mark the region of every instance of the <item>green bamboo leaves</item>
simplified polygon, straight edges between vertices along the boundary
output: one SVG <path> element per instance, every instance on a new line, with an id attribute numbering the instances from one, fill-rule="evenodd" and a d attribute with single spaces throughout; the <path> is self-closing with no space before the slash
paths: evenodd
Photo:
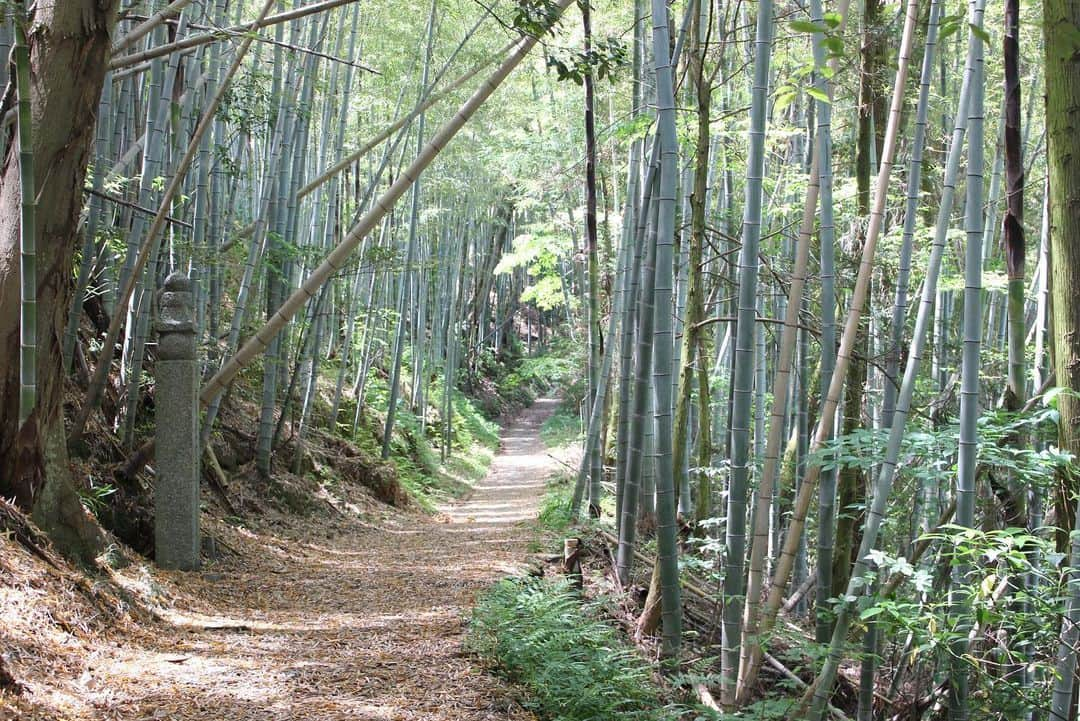
<path id="1" fill-rule="evenodd" d="M 309 275 L 275 312 L 272 318 L 253 335 L 221 368 L 203 387 L 200 396 L 202 403 L 207 403 L 225 388 L 237 373 L 267 348 L 272 340 L 330 277 L 342 269 L 361 242 L 382 220 L 426 168 L 536 44 L 536 37 L 528 36 L 519 40 L 510 54 L 461 107 L 457 112 L 428 142 L 412 163 L 400 173 L 394 182 L 375 202 L 373 206 L 354 224 L 345 237 Z M 561 13 L 573 0 L 560 0 L 558 6 Z"/>

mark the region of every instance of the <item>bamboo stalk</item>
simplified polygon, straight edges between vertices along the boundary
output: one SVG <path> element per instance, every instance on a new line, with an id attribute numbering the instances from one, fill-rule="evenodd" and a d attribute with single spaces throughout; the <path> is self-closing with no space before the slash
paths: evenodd
<path id="1" fill-rule="evenodd" d="M 178 14 L 180 10 L 191 4 L 192 0 L 174 0 L 174 1 L 142 22 L 114 43 L 111 49 L 111 54 L 115 56 L 134 44 L 162 23 Z"/>
<path id="2" fill-rule="evenodd" d="M 876 250 L 883 226 L 887 193 L 899 132 L 899 123 L 917 16 L 918 0 L 908 0 L 897 73 L 873 204 L 852 300 L 837 356 L 837 364 L 832 377 L 812 446 L 812 454 L 820 450 L 827 440 L 839 403 L 846 373 L 853 356 L 853 350 L 863 309 L 867 300 Z M 821 472 L 821 465 L 809 464 L 802 482 L 783 547 L 770 583 L 768 597 L 762 612 L 761 631 L 765 635 L 774 625 L 793 566 L 813 491 Z M 753 649 L 745 681 L 747 687 L 753 684 L 761 660 L 761 647 Z"/>
<path id="3" fill-rule="evenodd" d="M 34 161 L 29 48 L 26 31 L 27 16 L 14 18 L 15 32 L 14 54 L 18 103 L 18 142 L 21 204 L 20 227 L 20 382 L 18 417 L 20 426 L 27 421 L 35 407 L 37 399 L 37 320 L 36 219 L 36 194 Z"/>
<path id="4" fill-rule="evenodd" d="M 96 406 L 108 375 L 116 342 L 119 336 L 124 316 L 123 308 L 128 304 L 136 285 L 137 279 L 145 266 L 157 241 L 157 237 L 166 222 L 173 200 L 181 189 L 184 177 L 199 150 L 202 137 L 213 123 L 218 108 L 229 86 L 230 81 L 235 75 L 253 41 L 252 37 L 247 37 L 241 44 L 214 97 L 210 100 L 182 158 L 175 169 L 173 176 L 163 195 L 159 208 L 147 232 L 125 285 L 118 298 L 95 371 L 82 405 L 73 423 L 69 438 L 71 442 L 80 441 L 90 414 Z M 267 0 L 261 10 L 260 19 L 266 17 L 275 0 Z"/>
<path id="5" fill-rule="evenodd" d="M 930 309 L 933 303 L 955 187 L 955 181 L 966 124 L 971 73 L 967 71 L 960 95 L 960 103 L 945 175 L 946 180 L 930 262 L 910 352 L 891 429 L 887 451 L 874 491 L 874 501 L 868 512 L 862 541 L 845 595 L 853 595 L 861 591 L 862 578 L 868 563 L 866 558 L 875 544 L 888 500 L 899 456 L 900 444 L 909 413 L 917 373 L 925 342 L 926 331 L 931 318 Z M 819 718 L 841 660 L 842 650 L 853 610 L 850 604 L 843 604 L 839 610 L 830 645 L 830 650 L 822 669 L 802 703 L 811 705 L 811 718 Z M 972 27 L 981 27 L 981 8 L 977 2 Z M 968 69 L 972 63 L 972 55 L 969 47 Z"/>
<path id="6" fill-rule="evenodd" d="M 114 58 L 110 61 L 109 70 L 115 70 L 128 67 L 152 59 L 226 39 L 232 36 L 245 36 L 263 28 L 283 23 L 336 8 L 357 0 L 325 0 L 323 2 L 272 15 L 262 15 L 256 20 L 220 30 L 190 36 L 181 40 L 168 44 Z M 251 38 L 245 38 L 243 42 L 250 42 Z"/>
<path id="7" fill-rule="evenodd" d="M 297 194 L 297 199 L 302 199 L 350 166 L 428 109 L 462 86 L 499 57 L 511 51 L 517 41 L 506 44 L 499 52 L 490 56 L 459 77 L 441 91 L 430 95 L 419 103 L 408 113 L 384 129 L 360 148 L 339 161 L 300 188 Z"/>
<path id="8" fill-rule="evenodd" d="M 526 36 L 519 40 L 514 50 L 458 111 L 435 135 L 416 158 L 375 202 L 374 206 L 353 226 L 346 236 L 290 297 L 277 310 L 272 317 L 201 389 L 200 400 L 204 404 L 228 385 L 238 372 L 262 352 L 295 314 L 331 276 L 341 270 L 364 237 L 375 227 L 432 161 L 492 94 L 537 42 L 536 37 Z M 560 15 L 573 0 L 560 0 L 557 7 Z"/>

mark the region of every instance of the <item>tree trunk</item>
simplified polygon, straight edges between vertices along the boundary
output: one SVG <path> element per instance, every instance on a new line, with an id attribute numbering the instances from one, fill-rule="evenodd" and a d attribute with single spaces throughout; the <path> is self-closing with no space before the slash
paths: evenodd
<path id="1" fill-rule="evenodd" d="M 85 175 L 95 131 L 93 122 L 101 93 L 116 6 L 115 0 L 72 0 L 62 3 L 40 3 L 30 17 L 31 93 L 38 210 L 36 235 L 37 265 L 37 406 L 20 430 L 13 422 L 0 425 L 0 494 L 17 499 L 69 554 L 85 558 L 93 556 L 101 541 L 100 534 L 82 508 L 72 485 L 64 443 L 62 341 L 72 289 L 71 267 L 80 240 L 77 232 Z M 21 201 L 19 167 L 11 146 L 0 174 L 0 304 L 0 336 L 5 339 L 0 357 L 0 403 L 7 418 L 17 417 L 19 388 L 19 296 L 19 208 Z"/>

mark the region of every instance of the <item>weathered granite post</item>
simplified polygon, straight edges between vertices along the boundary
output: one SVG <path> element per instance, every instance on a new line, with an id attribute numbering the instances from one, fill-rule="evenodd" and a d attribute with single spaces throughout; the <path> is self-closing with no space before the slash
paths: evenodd
<path id="1" fill-rule="evenodd" d="M 155 560 L 160 568 L 191 570 L 198 568 L 200 563 L 199 498 L 200 460 L 198 430 L 198 383 L 191 283 L 186 275 L 176 271 L 167 278 L 159 297 L 158 348 L 156 375 L 155 408 L 157 469 L 154 494 L 155 516 Z"/>

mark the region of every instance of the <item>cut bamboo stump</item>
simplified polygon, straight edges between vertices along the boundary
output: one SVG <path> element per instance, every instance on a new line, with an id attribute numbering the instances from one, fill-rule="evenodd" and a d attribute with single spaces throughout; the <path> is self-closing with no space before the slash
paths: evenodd
<path id="1" fill-rule="evenodd" d="M 564 572 L 571 580 L 574 585 L 579 589 L 583 589 L 583 580 L 580 557 L 581 543 L 579 538 L 566 538 L 564 542 L 563 564 Z"/>

